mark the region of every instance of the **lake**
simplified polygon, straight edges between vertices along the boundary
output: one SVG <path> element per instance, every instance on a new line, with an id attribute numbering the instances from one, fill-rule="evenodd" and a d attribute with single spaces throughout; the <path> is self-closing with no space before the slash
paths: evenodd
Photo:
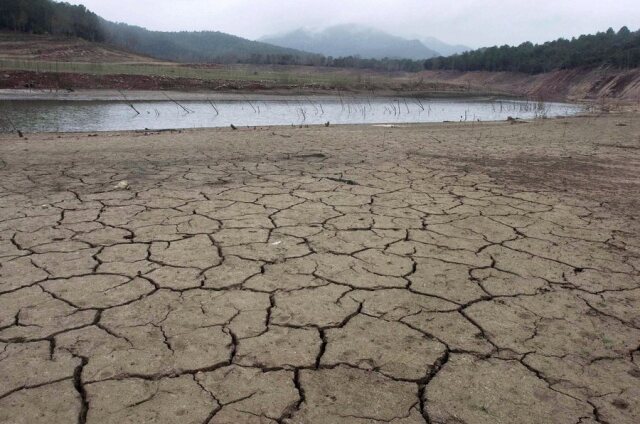
<path id="1" fill-rule="evenodd" d="M 582 111 L 582 107 L 574 104 L 556 103 L 544 103 L 516 100 L 418 99 L 414 98 L 364 97 L 341 98 L 333 97 L 304 97 L 283 99 L 276 96 L 262 96 L 256 99 L 174 101 L 170 99 L 158 101 L 132 101 L 50 100 L 0 100 L 0 132 L 9 132 L 17 128 L 24 132 L 87 132 L 129 130 L 227 127 L 232 124 L 238 127 L 253 126 L 332 124 L 391 124 L 454 121 L 500 121 L 509 117 L 525 119 L 576 115 Z"/>

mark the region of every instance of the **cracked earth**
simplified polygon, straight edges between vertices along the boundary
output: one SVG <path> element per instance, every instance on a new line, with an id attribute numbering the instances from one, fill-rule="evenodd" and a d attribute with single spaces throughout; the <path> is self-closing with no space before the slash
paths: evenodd
<path id="1" fill-rule="evenodd" d="M 29 140 L 0 135 L 0 423 L 392 423 L 396 424 L 555 423 L 640 423 L 640 244 L 638 218 L 640 191 L 640 120 L 634 114 L 509 123 L 440 124 L 389 128 L 353 126 L 140 133 L 29 135 Z M 124 179 L 129 189 L 115 188 Z"/>

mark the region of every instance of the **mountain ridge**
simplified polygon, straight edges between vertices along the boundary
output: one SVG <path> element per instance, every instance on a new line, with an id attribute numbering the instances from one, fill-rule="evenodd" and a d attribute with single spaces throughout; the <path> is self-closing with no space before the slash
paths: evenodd
<path id="1" fill-rule="evenodd" d="M 374 28 L 355 24 L 342 24 L 329 27 L 319 31 L 313 31 L 302 28 L 278 35 L 264 36 L 258 40 L 278 46 L 302 50 L 333 57 L 339 57 L 358 56 L 364 58 L 382 59 L 387 58 L 421 60 L 439 56 L 440 53 L 431 49 L 418 40 L 399 37 Z"/>
<path id="2" fill-rule="evenodd" d="M 455 54 L 459 54 L 464 52 L 473 50 L 472 48 L 465 45 L 457 44 L 450 44 L 443 41 L 433 36 L 423 37 L 421 40 L 422 43 L 428 47 L 438 52 L 443 56 L 447 57 Z"/>
<path id="3" fill-rule="evenodd" d="M 153 31 L 145 28 L 124 23 L 117 23 L 101 19 L 101 24 L 107 42 L 134 52 L 145 54 L 161 59 L 183 62 L 214 62 L 227 63 L 248 62 L 260 64 L 312 64 L 322 59 L 319 55 L 299 50 L 277 46 L 262 42 L 250 40 L 230 34 L 218 31 L 183 31 L 175 32 Z"/>

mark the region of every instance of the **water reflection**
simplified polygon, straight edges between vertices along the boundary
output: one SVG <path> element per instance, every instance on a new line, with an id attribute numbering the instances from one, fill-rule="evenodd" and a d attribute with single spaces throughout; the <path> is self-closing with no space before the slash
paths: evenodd
<path id="1" fill-rule="evenodd" d="M 573 115 L 581 111 L 579 105 L 506 100 L 500 101 L 443 100 L 404 98 L 347 98 L 330 99 L 302 97 L 297 100 L 281 100 L 276 97 L 272 99 L 231 101 L 175 101 L 169 98 L 165 101 L 141 102 L 88 101 L 10 100 L 0 102 L 0 132 L 13 131 L 13 126 L 25 132 L 78 132 L 183 128 L 242 126 L 298 125 L 309 124 L 367 124 L 505 120 L 509 117 L 525 119 Z"/>

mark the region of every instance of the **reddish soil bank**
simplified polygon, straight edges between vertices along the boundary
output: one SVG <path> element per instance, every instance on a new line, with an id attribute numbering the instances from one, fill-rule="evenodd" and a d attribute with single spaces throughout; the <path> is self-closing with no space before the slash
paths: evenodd
<path id="1" fill-rule="evenodd" d="M 467 72 L 445 71 L 427 71 L 422 73 L 425 80 L 438 81 L 464 85 L 472 88 L 506 92 L 529 97 L 548 99 L 588 100 L 609 98 L 629 102 L 640 102 L 640 69 L 624 70 L 615 70 L 604 68 L 584 69 L 560 70 L 537 75 L 503 72 Z"/>
<path id="2" fill-rule="evenodd" d="M 355 81 L 351 84 L 340 83 L 339 85 L 312 82 L 308 83 L 288 84 L 275 81 L 264 81 L 182 78 L 162 76 L 121 74 L 105 75 L 7 70 L 0 70 L 0 89 L 46 89 L 65 90 L 98 89 L 136 90 L 213 91 L 245 91 L 250 92 L 266 90 L 275 90 L 286 91 L 291 90 L 313 92 L 335 92 L 335 90 L 359 92 L 368 92 L 375 89 L 378 94 L 387 93 L 396 93 L 427 94 L 438 93 L 448 95 L 470 95 L 487 94 L 487 92 L 470 92 L 464 85 L 426 81 L 408 82 L 406 78 L 388 78 L 374 84 Z M 498 96 L 501 92 L 492 92 Z"/>
<path id="3" fill-rule="evenodd" d="M 23 71 L 0 71 L 0 89 L 30 88 L 45 89 L 121 89 L 126 90 L 130 89 L 143 90 L 197 90 L 201 89 L 208 90 L 255 90 L 272 88 L 259 83 L 248 81 L 230 81 L 208 80 L 159 76 L 129 75 L 125 74 L 111 75 L 99 75 L 75 73 L 58 73 Z"/>

